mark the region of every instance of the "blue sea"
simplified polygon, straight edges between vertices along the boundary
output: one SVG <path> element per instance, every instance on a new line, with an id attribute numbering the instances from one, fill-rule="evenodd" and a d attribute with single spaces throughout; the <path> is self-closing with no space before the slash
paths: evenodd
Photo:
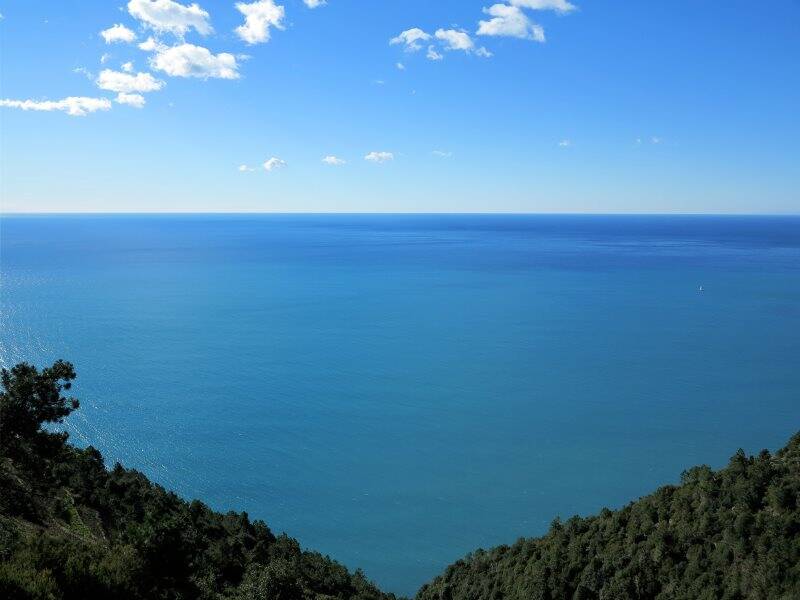
<path id="1" fill-rule="evenodd" d="M 241 510 L 366 574 L 387 590 L 408 595 L 466 552 L 543 533 L 554 518 L 618 507 L 680 477 L 682 469 L 701 463 L 721 467 L 736 450 L 778 449 L 800 426 L 800 217 L 417 215 L 251 215 L 83 216 L 6 216 L 0 219 L 0 361 L 5 367 L 23 359 L 43 365 L 61 357 L 73 361 L 80 376 L 75 389 L 83 404 L 66 425 L 76 443 L 96 445 L 110 461 L 133 467 L 188 498 L 200 498 L 219 510 Z"/>

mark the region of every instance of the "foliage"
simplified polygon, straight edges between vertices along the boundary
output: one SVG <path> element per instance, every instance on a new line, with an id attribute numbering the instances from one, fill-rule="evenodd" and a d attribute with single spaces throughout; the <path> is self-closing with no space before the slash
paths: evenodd
<path id="1" fill-rule="evenodd" d="M 67 434 L 50 433 L 42 426 L 60 422 L 79 406 L 77 400 L 63 396 L 76 375 L 71 364 L 61 361 L 40 371 L 25 363 L 3 372 L 0 399 L 0 593 L 0 598 L 34 600 L 149 599 L 280 600 L 327 598 L 369 600 L 391 600 L 358 572 L 353 573 L 325 556 L 302 550 L 296 541 L 283 535 L 276 537 L 262 521 L 251 521 L 246 513 L 216 513 L 199 501 L 187 502 L 151 482 L 140 473 L 118 465 L 108 471 L 99 452 L 93 448 L 79 449 L 67 443 Z"/>
<path id="2" fill-rule="evenodd" d="M 741 449 L 724 469 L 716 472 L 703 465 L 684 472 L 680 486 L 667 486 L 617 511 L 603 510 L 598 516 L 554 521 L 547 535 L 537 539 L 521 539 L 512 545 L 474 553 L 450 566 L 446 572 L 420 590 L 416 600 L 487 599 L 527 600 L 586 599 L 779 599 L 800 598 L 800 433 L 773 457 L 767 450 L 749 458 Z"/>

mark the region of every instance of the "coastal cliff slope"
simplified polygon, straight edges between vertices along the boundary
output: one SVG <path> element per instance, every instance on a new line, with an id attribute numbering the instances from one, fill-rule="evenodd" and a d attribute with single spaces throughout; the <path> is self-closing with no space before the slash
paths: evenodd
<path id="1" fill-rule="evenodd" d="M 679 486 L 665 486 L 617 511 L 605 509 L 597 516 L 554 521 L 547 535 L 484 551 L 479 550 L 448 567 L 444 573 L 418 591 L 417 600 L 467 599 L 471 600 L 644 599 L 800 599 L 800 434 L 796 434 L 775 456 L 765 450 L 755 457 L 738 450 L 726 467 L 716 472 L 704 465 L 684 471 Z"/>

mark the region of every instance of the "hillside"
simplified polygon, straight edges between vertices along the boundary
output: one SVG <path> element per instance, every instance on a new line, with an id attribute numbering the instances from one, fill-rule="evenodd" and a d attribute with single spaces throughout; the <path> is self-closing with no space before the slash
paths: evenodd
<path id="1" fill-rule="evenodd" d="M 0 407 L 0 598 L 12 600 L 169 599 L 262 600 L 328 599 L 391 600 L 394 596 L 383 594 L 359 572 L 352 573 L 334 561 L 315 552 L 302 551 L 297 541 L 284 535 L 274 535 L 263 521 L 251 521 L 245 513 L 218 514 L 199 501 L 188 502 L 152 483 L 141 473 L 117 465 L 108 472 L 99 452 L 93 448 L 79 449 L 67 443 L 67 435 L 47 432 L 42 425 L 60 422 L 79 406 L 77 400 L 64 396 L 75 376 L 72 365 L 61 361 L 40 371 L 25 363 L 3 372 Z"/>
<path id="2" fill-rule="evenodd" d="M 513 545 L 475 552 L 447 568 L 445 573 L 420 590 L 416 600 L 485 599 L 523 600 L 590 599 L 800 599 L 800 433 L 774 456 L 766 451 L 749 458 L 741 450 L 732 457 L 728 466 L 716 472 L 703 465 L 684 472 L 680 486 L 666 486 L 618 511 L 603 510 L 598 516 L 554 521 L 548 533 L 540 538 L 519 540 Z"/>

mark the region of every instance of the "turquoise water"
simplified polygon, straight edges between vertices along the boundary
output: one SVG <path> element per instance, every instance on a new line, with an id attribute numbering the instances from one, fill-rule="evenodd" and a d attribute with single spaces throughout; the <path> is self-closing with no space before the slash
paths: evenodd
<path id="1" fill-rule="evenodd" d="M 385 589 L 408 594 L 467 551 L 542 533 L 554 517 L 614 507 L 678 478 L 683 468 L 701 462 L 720 467 L 739 446 L 749 451 L 779 447 L 800 425 L 800 217 L 356 216 L 198 216 L 17 216 L 0 219 L 2 282 L 0 360 L 5 366 L 23 359 L 43 364 L 63 356 L 76 364 L 82 407 L 67 426 L 77 442 L 96 445 L 109 459 L 134 467 L 185 496 L 202 498 L 215 508 L 244 510 L 352 567 L 361 567 Z"/>

